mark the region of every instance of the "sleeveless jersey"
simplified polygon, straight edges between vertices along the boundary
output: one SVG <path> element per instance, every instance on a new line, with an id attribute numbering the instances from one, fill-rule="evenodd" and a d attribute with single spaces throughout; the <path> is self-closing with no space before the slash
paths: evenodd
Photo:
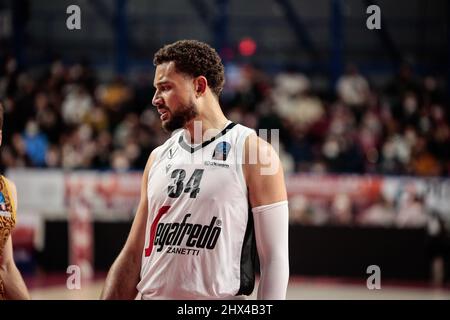
<path id="1" fill-rule="evenodd" d="M 16 214 L 14 202 L 13 198 L 10 191 L 8 183 L 5 177 L 0 175 L 0 260 L 2 257 L 4 248 L 7 241 L 15 225 L 16 221 Z M 4 299 L 4 288 L 2 280 L 0 276 L 0 300 Z"/>
<path id="2" fill-rule="evenodd" d="M 137 288 L 143 299 L 231 299 L 237 296 L 248 295 L 252 293 L 254 286 L 254 264 L 256 257 L 256 250 L 252 215 L 250 211 L 245 180 L 242 169 L 242 163 L 245 139 L 254 130 L 228 121 L 227 127 L 212 138 L 193 148 L 187 141 L 185 130 L 181 130 L 156 149 L 154 161 L 148 175 L 148 219 L 146 228 L 145 247 L 142 257 L 141 278 Z"/>

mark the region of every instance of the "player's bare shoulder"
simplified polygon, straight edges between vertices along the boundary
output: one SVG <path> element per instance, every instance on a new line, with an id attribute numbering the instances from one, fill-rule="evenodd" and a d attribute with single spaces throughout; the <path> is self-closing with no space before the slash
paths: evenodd
<path id="1" fill-rule="evenodd" d="M 279 157 L 273 146 L 269 143 L 255 134 L 251 134 L 247 139 L 245 145 L 245 157 L 243 167 L 244 174 L 249 192 L 249 197 L 252 207 L 263 205 L 285 200 L 287 199 L 283 170 Z"/>
<path id="2" fill-rule="evenodd" d="M 246 176 L 249 177 L 248 175 L 274 175 L 278 173 L 282 169 L 280 160 L 278 155 L 275 149 L 271 144 L 260 137 L 257 136 L 255 132 L 246 137 L 243 164 L 244 164 L 243 168 Z"/>

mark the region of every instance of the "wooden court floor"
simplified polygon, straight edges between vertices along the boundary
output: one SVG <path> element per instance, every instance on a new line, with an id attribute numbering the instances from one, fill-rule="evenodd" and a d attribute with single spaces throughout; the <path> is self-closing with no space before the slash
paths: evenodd
<path id="1" fill-rule="evenodd" d="M 381 289 L 375 289 L 369 290 L 364 282 L 351 283 L 343 281 L 335 281 L 327 279 L 294 278 L 290 279 L 287 295 L 287 299 L 292 300 L 374 300 L 378 299 L 385 300 L 450 300 L 450 288 L 426 286 L 419 286 L 411 284 L 394 285 L 392 284 L 381 285 Z M 80 289 L 69 290 L 65 284 L 60 284 L 42 287 L 38 286 L 30 289 L 30 293 L 33 299 L 42 300 L 95 300 L 99 298 L 104 282 L 103 278 L 87 283 L 82 281 Z M 250 299 L 256 299 L 256 289 L 249 298 Z"/>

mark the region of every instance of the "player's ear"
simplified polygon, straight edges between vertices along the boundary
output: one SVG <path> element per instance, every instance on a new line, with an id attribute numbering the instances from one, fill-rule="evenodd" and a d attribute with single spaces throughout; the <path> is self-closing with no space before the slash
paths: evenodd
<path id="1" fill-rule="evenodd" d="M 204 95 L 206 91 L 208 84 L 207 79 L 203 76 L 199 76 L 194 79 L 194 88 L 196 97 L 199 97 Z"/>

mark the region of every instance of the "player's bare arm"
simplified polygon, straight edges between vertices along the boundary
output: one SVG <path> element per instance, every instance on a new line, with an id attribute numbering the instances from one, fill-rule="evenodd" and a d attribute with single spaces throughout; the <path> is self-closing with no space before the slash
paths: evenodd
<path id="1" fill-rule="evenodd" d="M 285 185 L 283 169 L 277 154 L 271 145 L 262 139 L 253 134 L 247 138 L 245 146 L 245 156 L 243 168 L 246 181 L 255 224 L 255 234 L 260 264 L 260 271 L 261 275 L 258 290 L 258 299 L 285 299 L 289 275 L 288 242 L 288 217 L 287 194 Z"/>
<path id="2" fill-rule="evenodd" d="M 146 222 L 148 217 L 147 186 L 148 175 L 154 159 L 154 152 L 152 152 L 148 160 L 142 177 L 140 201 L 137 210 L 128 238 L 121 252 L 109 270 L 101 296 L 101 299 L 135 299 L 138 293 L 136 287 L 140 279 L 141 259 L 145 241 L 145 234 Z"/>
<path id="3" fill-rule="evenodd" d="M 12 238 L 10 234 L 9 237 L 5 245 L 2 257 L 0 259 L 0 276 L 3 281 L 3 285 L 5 290 L 5 298 L 13 300 L 26 300 L 30 299 L 30 296 L 24 281 L 14 261 L 13 257 L 13 253 Z M 13 199 L 14 210 L 17 212 L 17 192 L 15 184 L 11 181 L 7 180 Z"/>

